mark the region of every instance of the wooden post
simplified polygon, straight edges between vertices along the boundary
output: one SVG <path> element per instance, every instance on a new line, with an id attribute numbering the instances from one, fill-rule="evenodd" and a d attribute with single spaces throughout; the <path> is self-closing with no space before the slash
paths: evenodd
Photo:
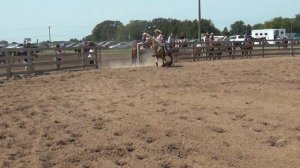
<path id="1" fill-rule="evenodd" d="M 98 50 L 97 52 L 97 46 L 95 46 L 94 49 L 95 65 L 94 64 L 95 67 L 94 68 L 98 69 L 98 58 L 97 54 Z"/>
<path id="2" fill-rule="evenodd" d="M 8 66 L 6 68 L 7 76 L 10 77 L 12 76 L 11 67 L 11 57 L 7 49 L 5 52 L 5 64 Z"/>
<path id="3" fill-rule="evenodd" d="M 33 73 L 34 69 L 33 63 L 32 62 L 32 58 L 31 49 L 27 48 L 29 49 L 26 49 L 27 53 L 27 62 L 29 69 L 28 73 L 30 74 Z"/>
<path id="4" fill-rule="evenodd" d="M 81 47 L 83 48 L 81 49 L 83 54 L 83 69 L 86 69 L 86 66 L 87 54 L 85 51 L 85 47 Z"/>
<path id="5" fill-rule="evenodd" d="M 196 59 L 195 58 L 195 42 L 193 42 L 193 48 L 192 53 L 193 61 L 194 63 Z"/>
<path id="6" fill-rule="evenodd" d="M 262 46 L 262 57 L 264 57 L 264 47 L 265 43 L 263 41 Z"/>
<path id="7" fill-rule="evenodd" d="M 137 43 L 137 61 L 139 66 L 141 64 L 140 59 L 140 53 L 139 49 L 140 51 L 139 43 Z"/>
<path id="8" fill-rule="evenodd" d="M 292 38 L 291 43 L 291 55 L 294 56 L 294 49 L 293 45 L 294 43 Z"/>
<path id="9" fill-rule="evenodd" d="M 233 54 L 232 58 L 234 58 L 235 60 L 236 56 L 236 45 L 237 44 L 233 43 Z"/>
<path id="10" fill-rule="evenodd" d="M 101 54 L 102 50 L 103 49 L 99 48 L 99 57 L 98 55 L 99 63 L 100 67 L 102 68 L 102 52 Z"/>

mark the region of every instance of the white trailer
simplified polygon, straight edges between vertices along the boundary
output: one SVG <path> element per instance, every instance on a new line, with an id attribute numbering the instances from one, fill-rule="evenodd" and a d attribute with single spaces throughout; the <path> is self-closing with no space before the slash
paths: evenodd
<path id="1" fill-rule="evenodd" d="M 286 32 L 285 29 L 260 29 L 258 30 L 252 30 L 251 36 L 254 38 L 265 38 L 267 40 L 277 40 L 282 39 L 286 36 Z M 277 42 L 273 41 L 268 41 L 269 44 L 274 44 Z"/>

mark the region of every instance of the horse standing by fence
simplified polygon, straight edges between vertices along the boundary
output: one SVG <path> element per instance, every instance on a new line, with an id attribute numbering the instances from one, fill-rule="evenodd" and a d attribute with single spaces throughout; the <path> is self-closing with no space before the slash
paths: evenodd
<path id="1" fill-rule="evenodd" d="M 245 40 L 245 42 L 240 45 L 240 48 L 242 52 L 242 55 L 244 55 L 251 59 L 252 49 L 253 51 L 254 42 L 253 38 L 249 37 L 249 38 Z"/>

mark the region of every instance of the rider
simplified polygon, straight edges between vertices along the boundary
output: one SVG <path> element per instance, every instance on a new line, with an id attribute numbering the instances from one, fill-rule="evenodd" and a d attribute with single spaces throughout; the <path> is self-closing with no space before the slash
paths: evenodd
<path id="1" fill-rule="evenodd" d="M 173 35 L 173 34 L 172 32 L 168 38 L 168 41 L 167 41 L 169 45 L 169 48 L 174 48 L 175 44 L 174 45 L 175 39 Z"/>
<path id="2" fill-rule="evenodd" d="M 167 53 L 164 39 L 164 35 L 163 35 L 161 30 L 157 29 L 154 31 L 156 34 L 156 39 L 161 43 L 161 47 L 163 48 L 165 53 Z"/>
<path id="3" fill-rule="evenodd" d="M 143 33 L 142 36 L 142 42 L 136 44 L 138 44 L 138 46 L 142 46 L 145 47 L 147 40 L 147 33 Z"/>
<path id="4" fill-rule="evenodd" d="M 210 41 L 213 42 L 215 40 L 214 35 L 212 32 L 210 35 Z"/>
<path id="5" fill-rule="evenodd" d="M 247 31 L 246 32 L 244 36 L 244 43 L 245 45 L 248 41 L 250 37 Z"/>

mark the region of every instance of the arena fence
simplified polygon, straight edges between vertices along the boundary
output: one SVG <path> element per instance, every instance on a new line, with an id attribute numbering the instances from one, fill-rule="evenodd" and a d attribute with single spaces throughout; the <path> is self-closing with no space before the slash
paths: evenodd
<path id="1" fill-rule="evenodd" d="M 0 76 L 5 76 L 9 77 L 15 75 L 39 73 L 70 69 L 81 69 L 98 68 L 101 64 L 101 49 L 96 47 L 85 47 L 80 48 L 63 48 L 61 53 L 58 54 L 56 48 L 10 48 L 12 49 L 4 48 L 0 48 Z"/>
<path id="2" fill-rule="evenodd" d="M 234 42 L 216 41 L 211 44 L 208 44 L 204 42 L 197 42 L 173 43 L 174 48 L 171 48 L 175 62 L 179 60 L 184 60 L 184 61 L 188 60 L 192 61 L 222 59 L 248 58 L 257 57 L 261 57 L 284 56 L 296 56 L 300 54 L 300 43 L 296 41 L 288 41 L 288 43 L 282 43 L 282 41 L 268 40 L 263 42 L 261 41 L 254 41 L 254 44 L 250 45 L 243 45 L 243 42 Z"/>
<path id="3" fill-rule="evenodd" d="M 91 47 L 74 48 L 63 48 L 62 53 L 57 54 L 57 48 L 17 48 L 13 49 L 3 48 L 0 49 L 0 76 L 5 76 L 9 77 L 15 75 L 41 73 L 70 69 L 82 70 L 109 66 L 113 64 L 115 65 L 130 64 L 142 65 L 144 55 L 140 54 L 139 46 L 138 46 L 136 62 L 132 60 L 131 53 L 131 49 L 103 49 L 96 47 L 92 47 L 92 53 L 90 51 Z M 296 56 L 300 54 L 300 43 L 295 41 L 290 41 L 286 44 L 282 43 L 282 41 L 277 41 L 273 42 L 269 41 L 255 41 L 253 45 L 249 48 L 243 48 L 242 42 L 229 43 L 222 41 L 221 42 L 217 41 L 212 43 L 213 49 L 212 51 L 205 42 L 197 42 L 171 43 L 176 48 L 171 48 L 175 62 L 180 61 L 198 61 L 203 60 L 226 59 L 262 57 L 285 56 Z M 155 64 L 153 58 L 153 66 Z"/>

